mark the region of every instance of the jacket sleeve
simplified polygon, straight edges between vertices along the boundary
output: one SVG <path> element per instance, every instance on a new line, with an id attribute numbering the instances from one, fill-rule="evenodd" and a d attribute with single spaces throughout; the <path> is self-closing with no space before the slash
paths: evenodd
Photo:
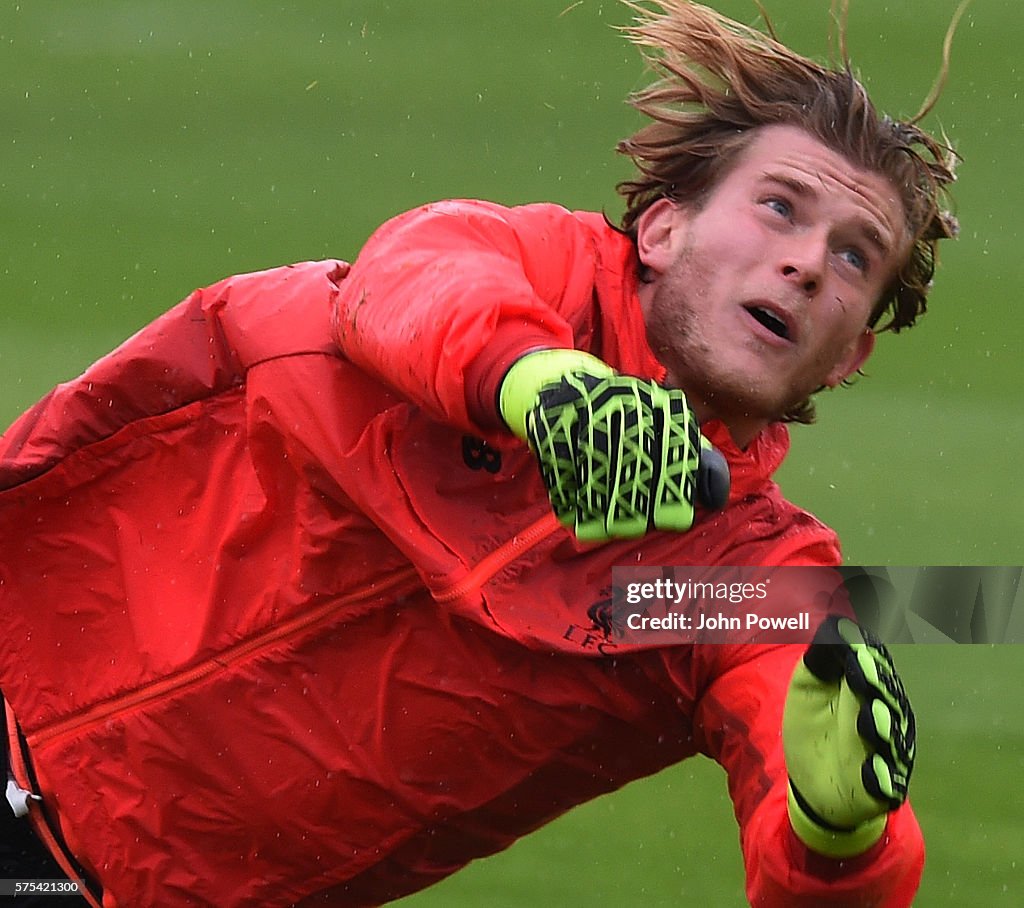
<path id="1" fill-rule="evenodd" d="M 505 370 L 521 354 L 539 347 L 575 347 L 572 320 L 592 297 L 595 265 L 594 240 L 586 227 L 563 208 L 548 204 L 509 209 L 483 202 L 448 201 L 413 210 L 385 224 L 369 239 L 342 285 L 335 321 L 336 340 L 345 357 L 441 421 L 478 433 L 499 427 L 493 394 Z"/>
<path id="2" fill-rule="evenodd" d="M 839 908 L 905 908 L 912 904 L 924 864 L 923 838 L 909 802 L 890 815 L 883 838 L 866 853 L 850 860 L 837 860 L 815 854 L 796 838 L 789 824 L 786 803 L 786 777 L 781 736 L 783 706 L 790 678 L 804 646 L 792 644 L 782 646 L 714 647 L 715 679 L 702 697 L 695 718 L 705 751 L 726 768 L 731 798 L 741 830 L 741 843 L 746 870 L 748 899 L 754 908 L 796 908 L 827 905 Z"/>
<path id="3" fill-rule="evenodd" d="M 240 385 L 250 365 L 282 355 L 311 351 L 337 353 L 330 338 L 330 305 L 348 267 L 344 262 L 307 262 L 227 278 L 193 293 L 90 366 L 83 374 L 56 387 L 0 436 L 0 489 L 8 488 L 41 473 L 77 449 L 108 438 L 133 422 L 165 413 Z"/>

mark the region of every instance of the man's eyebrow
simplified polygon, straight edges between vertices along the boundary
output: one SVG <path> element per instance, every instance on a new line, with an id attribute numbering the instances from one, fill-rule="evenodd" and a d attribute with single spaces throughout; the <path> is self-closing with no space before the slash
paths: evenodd
<path id="1" fill-rule="evenodd" d="M 889 242 L 873 221 L 862 221 L 860 225 L 860 230 L 865 239 L 876 248 L 883 258 L 888 257 L 892 248 Z"/>
<path id="2" fill-rule="evenodd" d="M 798 196 L 813 196 L 815 193 L 811 186 L 805 182 L 789 175 L 767 171 L 762 174 L 762 179 L 766 182 L 776 183 L 788 189 Z"/>
<path id="3" fill-rule="evenodd" d="M 817 193 L 809 183 L 787 174 L 769 171 L 764 171 L 762 175 L 762 181 L 779 185 L 789 190 L 797 197 L 810 198 L 816 197 Z M 890 254 L 892 247 L 885 234 L 879 227 L 873 218 L 858 218 L 858 228 L 865 240 L 873 246 L 884 258 Z"/>

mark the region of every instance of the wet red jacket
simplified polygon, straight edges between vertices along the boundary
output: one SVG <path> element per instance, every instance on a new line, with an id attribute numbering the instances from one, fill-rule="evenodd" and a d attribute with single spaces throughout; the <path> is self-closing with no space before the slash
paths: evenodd
<path id="1" fill-rule="evenodd" d="M 109 906 L 372 904 L 416 890 L 507 844 L 577 804 L 700 752 L 726 766 L 754 905 L 908 905 L 924 863 L 920 833 L 908 806 L 892 815 L 883 842 L 857 861 L 835 862 L 811 855 L 789 831 L 779 730 L 783 698 L 800 646 L 621 646 L 595 623 L 591 607 L 608 599 L 613 564 L 837 564 L 839 549 L 831 531 L 784 500 L 770 477 L 788 449 L 786 430 L 774 425 L 741 452 L 718 424 L 704 428 L 731 461 L 731 503 L 682 534 L 653 533 L 641 540 L 582 547 L 552 518 L 535 463 L 525 446 L 497 428 L 488 399 L 507 361 L 537 343 L 577 345 L 630 374 L 657 379 L 663 372 L 646 343 L 637 302 L 633 246 L 596 216 L 543 205 L 511 209 L 452 201 L 411 212 L 382 227 L 351 268 L 339 262 L 310 263 L 232 278 L 195 293 L 78 378 L 57 388 L 10 428 L 0 443 L 0 686 L 20 727 L 32 784 L 44 798 L 31 809 L 55 827 Z M 672 806 L 683 828 L 701 821 Z"/>

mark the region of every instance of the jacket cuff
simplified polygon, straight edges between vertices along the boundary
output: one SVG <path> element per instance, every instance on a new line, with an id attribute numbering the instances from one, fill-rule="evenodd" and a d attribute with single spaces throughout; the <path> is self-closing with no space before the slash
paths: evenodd
<path id="1" fill-rule="evenodd" d="M 553 335 L 542 331 L 528 330 L 511 326 L 499 326 L 486 345 L 466 368 L 464 381 L 467 411 L 473 423 L 488 431 L 507 429 L 498 406 L 498 396 L 503 379 L 514 363 L 524 355 L 537 350 L 565 346 Z"/>
<path id="2" fill-rule="evenodd" d="M 851 829 L 842 829 L 830 826 L 815 815 L 790 782 L 788 786 L 787 808 L 790 824 L 798 839 L 814 852 L 833 858 L 850 858 L 861 854 L 873 846 L 882 836 L 886 827 L 887 815 L 883 814 Z"/>

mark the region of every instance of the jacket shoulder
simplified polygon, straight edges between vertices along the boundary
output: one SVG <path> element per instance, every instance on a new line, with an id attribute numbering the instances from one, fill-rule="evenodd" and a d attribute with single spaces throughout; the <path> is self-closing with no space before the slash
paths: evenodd
<path id="1" fill-rule="evenodd" d="M 109 437 L 134 422 L 169 412 L 242 385 L 247 370 L 257 363 L 289 354 L 335 351 L 330 328 L 333 298 L 348 267 L 343 262 L 331 261 L 303 263 L 229 277 L 193 293 L 140 330 L 77 377 L 59 385 L 24 414 L 0 438 L 0 488 L 6 488 L 38 475 L 76 450 Z"/>

